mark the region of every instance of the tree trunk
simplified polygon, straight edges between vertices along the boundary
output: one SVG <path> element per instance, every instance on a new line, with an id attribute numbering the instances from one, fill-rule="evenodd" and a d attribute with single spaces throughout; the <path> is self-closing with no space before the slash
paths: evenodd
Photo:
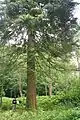
<path id="1" fill-rule="evenodd" d="M 51 68 L 50 67 L 52 67 L 50 66 L 50 60 L 49 60 L 49 76 L 50 76 L 50 79 L 49 79 L 50 81 L 49 81 L 49 96 L 52 96 L 52 80 L 51 80 Z M 50 59 L 50 58 L 49 58 Z"/>
<path id="2" fill-rule="evenodd" d="M 49 96 L 52 96 L 52 80 L 50 80 L 49 85 Z"/>
<path id="3" fill-rule="evenodd" d="M 17 50 L 17 63 L 18 75 L 18 88 L 20 97 L 22 97 L 22 85 L 21 76 L 21 72 L 19 67 L 18 69 L 18 57 L 19 55 Z"/>
<path id="4" fill-rule="evenodd" d="M 36 83 L 35 78 L 35 53 L 34 40 L 35 38 L 32 32 L 29 31 L 28 34 L 28 41 L 27 56 L 27 100 L 26 98 L 27 102 L 27 108 L 34 111 L 37 109 L 36 100 L 36 86 L 35 81 Z"/>
<path id="5" fill-rule="evenodd" d="M 80 69 L 80 62 L 78 53 L 76 51 L 77 63 L 77 68 Z M 79 78 L 80 80 L 80 71 L 78 71 Z"/>
<path id="6" fill-rule="evenodd" d="M 0 88 L 1 86 L 0 91 L 0 107 L 2 104 L 2 96 L 3 90 L 3 86 L 1 84 Z"/>
<path id="7" fill-rule="evenodd" d="M 45 93 L 47 97 L 47 84 L 45 84 Z"/>
<path id="8" fill-rule="evenodd" d="M 19 92 L 21 98 L 22 96 L 22 88 L 21 79 L 21 75 L 19 75 L 19 82 L 18 80 Z"/>

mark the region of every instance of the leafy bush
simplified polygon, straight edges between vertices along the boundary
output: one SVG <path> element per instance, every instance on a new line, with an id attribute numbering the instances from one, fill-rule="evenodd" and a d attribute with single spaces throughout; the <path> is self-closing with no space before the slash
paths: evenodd
<path id="1" fill-rule="evenodd" d="M 1 110 L 12 110 L 13 106 L 12 101 L 14 99 L 10 98 L 5 97 L 7 98 L 5 98 L 4 96 L 3 101 L 3 102 L 1 106 Z M 25 98 L 17 98 L 18 102 L 19 100 L 20 102 L 21 103 L 16 105 L 17 109 L 25 109 L 25 100 L 26 102 Z"/>
<path id="2" fill-rule="evenodd" d="M 53 107 L 57 105 L 61 105 L 65 106 L 63 105 L 74 107 L 80 106 L 80 88 L 75 88 L 75 89 L 70 91 L 66 93 L 62 92 L 57 95 L 51 97 L 45 96 L 38 97 L 38 106 L 42 108 L 44 109 L 42 110 L 52 110 L 55 108 Z"/>
<path id="3" fill-rule="evenodd" d="M 70 106 L 71 108 L 74 107 L 80 106 L 80 88 L 78 87 L 77 89 L 75 86 L 75 89 L 73 89 L 65 93 L 63 92 L 60 93 L 51 97 L 47 96 L 40 96 L 42 97 L 38 96 L 37 98 L 38 104 L 38 108 L 45 110 L 45 111 L 50 110 L 54 110 L 54 107 L 57 106 L 66 106 L 66 107 Z M 12 99 L 8 98 L 3 98 L 3 103 L 1 108 L 5 110 L 11 110 L 12 108 Z M 26 98 L 25 97 L 21 98 L 18 98 L 16 99 L 22 102 L 19 104 L 17 104 L 17 109 L 25 109 L 26 103 Z"/>
<path id="4" fill-rule="evenodd" d="M 3 100 L 3 104 L 2 102 L 1 109 L 4 110 L 10 110 L 12 106 L 11 101 L 12 103 L 12 99 L 10 98 L 5 98 L 4 96 Z"/>
<path id="5" fill-rule="evenodd" d="M 37 97 L 38 105 L 38 111 L 35 113 L 29 112 L 31 111 L 27 112 L 25 108 L 25 104 L 26 100 L 25 97 L 21 98 L 16 98 L 22 102 L 19 104 L 17 104 L 17 108 L 15 112 L 12 111 L 12 99 L 10 98 L 3 98 L 3 102 L 0 113 L 0 119 L 3 120 L 80 120 L 80 88 L 78 87 L 73 87 L 75 88 L 70 90 L 70 91 L 63 93 L 65 92 L 62 92 L 56 95 L 51 97 L 47 96 L 39 96 Z"/>

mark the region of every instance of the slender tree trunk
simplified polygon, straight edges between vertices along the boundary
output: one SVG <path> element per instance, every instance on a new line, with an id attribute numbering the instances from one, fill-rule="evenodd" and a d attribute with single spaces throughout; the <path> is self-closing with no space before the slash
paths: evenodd
<path id="1" fill-rule="evenodd" d="M 80 65 L 79 56 L 77 52 L 76 53 L 77 61 L 77 65 L 78 69 L 80 69 Z M 78 71 L 79 77 L 80 80 L 80 71 Z"/>
<path id="2" fill-rule="evenodd" d="M 0 91 L 0 107 L 2 104 L 2 96 L 3 90 L 3 86 L 1 84 L 0 88 L 1 86 Z"/>
<path id="3" fill-rule="evenodd" d="M 27 108 L 33 110 L 34 112 L 37 108 L 36 101 L 36 86 L 35 81 L 36 83 L 35 78 L 35 55 L 34 40 L 35 38 L 32 32 L 29 31 L 28 34 L 28 41 L 27 56 L 27 100 L 26 98 L 27 102 Z"/>
<path id="4" fill-rule="evenodd" d="M 21 72 L 19 67 L 18 69 L 18 50 L 17 53 L 17 63 L 18 75 L 18 88 L 20 96 L 21 98 L 22 96 L 22 85 L 21 76 Z"/>
<path id="5" fill-rule="evenodd" d="M 45 93 L 47 97 L 47 84 L 45 84 Z"/>
<path id="6" fill-rule="evenodd" d="M 52 96 L 52 80 L 50 80 L 49 85 L 49 96 Z"/>
<path id="7" fill-rule="evenodd" d="M 52 85 L 51 74 L 50 61 L 49 59 L 49 74 L 50 78 L 49 85 L 49 96 L 52 96 Z"/>
<path id="8" fill-rule="evenodd" d="M 19 85 L 19 92 L 21 98 L 22 96 L 22 86 L 21 82 L 22 84 L 21 79 L 21 73 L 19 76 L 18 87 Z"/>

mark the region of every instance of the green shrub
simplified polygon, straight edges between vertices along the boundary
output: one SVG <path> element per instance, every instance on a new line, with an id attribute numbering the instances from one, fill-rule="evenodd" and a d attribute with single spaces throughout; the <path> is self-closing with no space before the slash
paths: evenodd
<path id="1" fill-rule="evenodd" d="M 63 105 L 74 107 L 80 106 L 80 91 L 76 90 L 72 91 L 67 92 L 69 93 L 65 93 L 63 92 L 57 95 L 51 97 L 45 96 L 38 97 L 38 106 L 42 108 L 44 110 L 53 110 L 54 108 L 54 106 L 58 105 L 57 106 L 61 105 L 65 106 Z"/>

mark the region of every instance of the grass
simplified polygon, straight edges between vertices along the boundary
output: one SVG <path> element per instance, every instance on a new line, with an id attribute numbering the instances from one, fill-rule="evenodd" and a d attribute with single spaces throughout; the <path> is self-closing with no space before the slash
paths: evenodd
<path id="1" fill-rule="evenodd" d="M 75 108 L 71 109 L 73 108 L 67 109 L 60 108 L 56 110 L 55 108 L 53 111 L 48 110 L 50 111 L 37 110 L 39 111 L 35 113 L 25 111 L 21 111 L 23 112 L 19 111 L 13 112 L 12 110 L 6 111 L 4 112 L 0 111 L 0 120 L 80 120 L 80 108 Z"/>

